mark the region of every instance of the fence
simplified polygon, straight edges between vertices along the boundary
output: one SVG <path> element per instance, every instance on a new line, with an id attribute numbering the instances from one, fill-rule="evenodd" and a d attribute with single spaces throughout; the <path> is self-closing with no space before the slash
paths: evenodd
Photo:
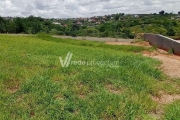
<path id="1" fill-rule="evenodd" d="M 180 42 L 170 38 L 157 34 L 144 34 L 144 38 L 146 42 L 147 41 L 153 46 L 155 46 L 161 49 L 168 51 L 172 50 L 173 53 L 177 55 L 180 55 Z"/>

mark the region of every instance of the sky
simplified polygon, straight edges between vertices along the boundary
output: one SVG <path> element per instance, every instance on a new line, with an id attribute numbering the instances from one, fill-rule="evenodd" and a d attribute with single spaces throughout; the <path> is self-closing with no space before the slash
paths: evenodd
<path id="1" fill-rule="evenodd" d="M 120 13 L 131 14 L 144 14 L 155 13 L 159 13 L 159 11 L 163 10 L 168 13 L 173 12 L 177 14 L 180 9 L 180 0 L 127 0 L 0 0 L 0 16 L 11 16 L 26 17 L 31 15 L 38 16 L 45 18 L 67 18 L 86 17 L 99 16 L 104 15 Z"/>

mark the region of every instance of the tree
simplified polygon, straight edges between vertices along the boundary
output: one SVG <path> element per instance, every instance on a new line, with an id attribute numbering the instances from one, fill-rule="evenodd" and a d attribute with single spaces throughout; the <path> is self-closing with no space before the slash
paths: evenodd
<path id="1" fill-rule="evenodd" d="M 40 32 L 41 28 L 41 26 L 39 22 L 33 22 L 32 27 L 32 33 L 35 34 L 39 32 Z"/>
<path id="2" fill-rule="evenodd" d="M 5 21 L 0 15 L 0 33 L 4 33 L 5 31 Z"/>
<path id="3" fill-rule="evenodd" d="M 180 16 L 180 11 L 178 13 Z"/>
<path id="4" fill-rule="evenodd" d="M 116 21 L 118 21 L 120 17 L 119 14 L 116 14 L 114 18 L 115 18 Z"/>
<path id="5" fill-rule="evenodd" d="M 130 29 L 126 28 L 123 30 L 123 37 L 125 38 L 129 38 L 133 39 L 134 38 L 134 34 L 132 33 L 131 33 Z"/>
<path id="6" fill-rule="evenodd" d="M 164 15 L 165 11 L 164 12 L 163 10 L 159 12 L 160 15 Z"/>
<path id="7" fill-rule="evenodd" d="M 5 32 L 11 33 L 15 33 L 15 23 L 12 21 L 7 21 L 6 24 L 6 29 L 7 31 Z"/>
<path id="8" fill-rule="evenodd" d="M 20 33 L 25 32 L 25 28 L 23 19 L 21 18 L 16 18 L 14 21 L 15 27 L 15 31 L 16 33 Z"/>
<path id="9" fill-rule="evenodd" d="M 106 31 L 105 30 L 105 26 L 103 25 L 99 27 L 99 31 L 102 32 Z"/>

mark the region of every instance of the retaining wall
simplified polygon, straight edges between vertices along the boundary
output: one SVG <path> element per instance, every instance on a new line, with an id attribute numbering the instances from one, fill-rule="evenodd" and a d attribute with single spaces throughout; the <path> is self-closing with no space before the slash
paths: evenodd
<path id="1" fill-rule="evenodd" d="M 153 46 L 155 46 L 161 49 L 163 49 L 167 51 L 172 50 L 174 54 L 179 55 L 180 55 L 180 42 L 170 38 L 157 34 L 144 34 L 144 38 L 146 42 L 147 41 Z"/>

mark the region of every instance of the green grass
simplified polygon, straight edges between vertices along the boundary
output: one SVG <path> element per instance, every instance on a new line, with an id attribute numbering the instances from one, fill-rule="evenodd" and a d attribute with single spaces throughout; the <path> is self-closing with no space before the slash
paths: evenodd
<path id="1" fill-rule="evenodd" d="M 167 106 L 166 110 L 165 114 L 166 112 L 164 119 L 165 120 L 179 120 L 180 118 L 180 101 L 177 101 L 172 104 Z"/>
<path id="2" fill-rule="evenodd" d="M 138 119 L 150 119 L 154 117 L 149 114 L 156 110 L 157 105 L 151 98 L 152 95 L 156 95 L 160 88 L 164 89 L 162 84 L 160 84 L 164 78 L 162 72 L 157 68 L 160 64 L 160 62 L 154 59 L 144 57 L 139 54 L 134 54 L 134 53 L 139 53 L 144 50 L 153 50 L 151 49 L 142 47 L 120 46 L 112 46 L 97 42 L 77 41 L 40 36 L 35 37 L 33 36 L 10 36 L 0 35 L 0 70 L 0 118 L 3 120 L 19 119 L 17 120 L 32 119 L 41 119 L 45 120 L 54 119 L 90 119 L 125 119 L 129 120 Z M 64 59 L 68 52 L 73 53 L 72 61 L 78 60 L 89 61 L 119 61 L 118 67 L 100 66 L 96 65 L 92 66 L 83 66 L 71 65 L 66 68 L 62 68 L 59 58 L 61 55 Z"/>
<path id="3" fill-rule="evenodd" d="M 36 37 L 43 40 L 57 42 L 65 43 L 74 45 L 83 46 L 97 47 L 99 48 L 110 49 L 122 51 L 127 52 L 139 52 L 147 50 L 145 51 L 151 51 L 156 50 L 152 47 L 148 48 L 146 47 L 136 46 L 122 45 L 121 47 L 118 45 L 112 45 L 114 46 L 110 45 L 102 44 L 102 42 L 96 42 L 92 41 L 80 40 L 64 39 L 60 38 L 54 38 L 51 36 L 47 34 L 43 33 L 38 33 Z"/>

